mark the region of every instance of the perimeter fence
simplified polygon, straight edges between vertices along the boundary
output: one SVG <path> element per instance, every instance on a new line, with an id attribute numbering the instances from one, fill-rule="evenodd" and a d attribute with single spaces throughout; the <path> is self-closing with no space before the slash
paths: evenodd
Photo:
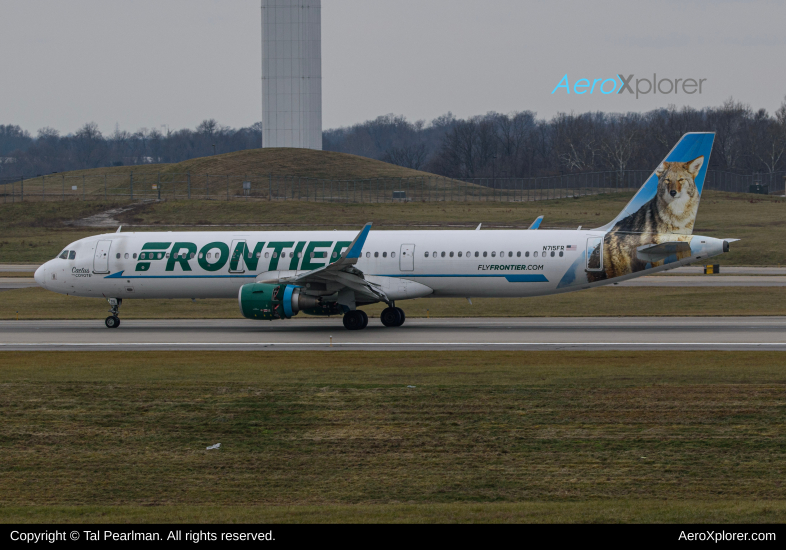
<path id="1" fill-rule="evenodd" d="M 452 179 L 439 176 L 426 176 L 405 178 L 325 179 L 274 175 L 226 175 L 142 171 L 126 173 L 91 173 L 80 175 L 57 174 L 0 181 L 0 194 L 4 203 L 40 201 L 107 200 L 193 200 L 300 201 L 353 203 L 477 201 L 514 202 L 547 200 L 621 192 L 630 192 L 639 188 L 652 172 L 642 170 L 590 172 L 541 177 Z M 748 175 L 710 170 L 705 181 L 705 188 L 729 192 L 785 195 L 786 172 Z"/>

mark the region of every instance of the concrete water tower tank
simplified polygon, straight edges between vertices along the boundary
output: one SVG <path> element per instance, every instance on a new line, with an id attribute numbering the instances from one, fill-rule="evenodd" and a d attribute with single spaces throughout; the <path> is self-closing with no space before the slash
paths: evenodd
<path id="1" fill-rule="evenodd" d="M 321 0 L 262 0 L 262 59 L 263 147 L 286 147 L 322 149 L 321 45 Z"/>

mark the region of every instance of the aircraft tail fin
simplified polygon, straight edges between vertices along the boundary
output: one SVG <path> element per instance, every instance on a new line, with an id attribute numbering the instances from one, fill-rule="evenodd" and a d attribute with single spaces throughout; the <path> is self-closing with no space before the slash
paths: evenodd
<path id="1" fill-rule="evenodd" d="M 653 172 L 636 194 L 616 218 L 598 230 L 608 231 L 616 227 L 619 230 L 633 232 L 653 232 L 691 235 L 708 167 L 715 134 L 711 132 L 686 133 Z"/>

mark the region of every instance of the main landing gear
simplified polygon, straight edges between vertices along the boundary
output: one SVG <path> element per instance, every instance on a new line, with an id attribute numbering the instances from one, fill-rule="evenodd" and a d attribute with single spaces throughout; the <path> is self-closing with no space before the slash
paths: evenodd
<path id="1" fill-rule="evenodd" d="M 389 327 L 398 327 L 404 324 L 405 318 L 405 314 L 402 309 L 394 306 L 392 306 L 383 310 L 380 316 L 380 318 L 384 326 Z"/>
<path id="2" fill-rule="evenodd" d="M 368 316 L 363 310 L 353 310 L 345 314 L 343 318 L 343 323 L 346 329 L 351 330 L 363 330 L 368 324 Z"/>
<path id="3" fill-rule="evenodd" d="M 363 330 L 368 324 L 368 315 L 363 311 L 358 309 L 346 313 L 343 317 L 343 323 L 346 329 L 351 330 Z M 394 306 L 390 306 L 382 311 L 380 318 L 384 326 L 389 327 L 398 327 L 404 324 L 405 318 L 405 314 L 403 310 Z"/>
<path id="4" fill-rule="evenodd" d="M 106 327 L 112 329 L 120 327 L 119 308 L 122 303 L 122 299 L 118 298 L 109 298 L 110 310 L 111 315 L 106 318 L 105 323 Z"/>

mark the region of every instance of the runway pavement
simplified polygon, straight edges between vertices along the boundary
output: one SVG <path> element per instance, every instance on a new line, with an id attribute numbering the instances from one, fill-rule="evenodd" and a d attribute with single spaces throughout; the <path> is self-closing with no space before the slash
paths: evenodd
<path id="1" fill-rule="evenodd" d="M 0 264 L 0 272 L 14 272 L 18 273 L 27 272 L 34 273 L 35 271 L 42 264 Z"/>
<path id="2" fill-rule="evenodd" d="M 22 288 L 34 287 L 38 286 L 33 278 L 0 277 L 0 290 L 8 290 Z"/>
<path id="3" fill-rule="evenodd" d="M 786 276 L 754 275 L 733 275 L 725 276 L 719 275 L 698 276 L 692 275 L 657 276 L 659 275 L 641 277 L 626 281 L 612 286 L 645 287 L 759 287 L 786 286 Z"/>
<path id="4" fill-rule="evenodd" d="M 626 287 L 761 287 L 786 286 L 786 276 L 780 275 L 720 275 L 699 276 L 693 275 L 677 275 L 663 276 L 657 275 L 641 277 L 620 283 L 613 286 Z M 34 287 L 38 286 L 32 278 L 7 278 L 0 277 L 0 291 L 21 288 Z"/>
<path id="5" fill-rule="evenodd" d="M 339 318 L 294 320 L 281 322 L 259 322 L 243 320 L 150 320 L 123 321 L 119 329 L 105 329 L 102 318 L 91 321 L 0 321 L 0 350 L 93 350 L 106 352 L 152 350 L 497 350 L 786 350 L 786 317 L 736 317 L 702 318 L 629 317 L 625 318 L 508 318 L 412 319 L 399 328 L 384 328 L 377 319 L 370 319 L 368 328 L 361 331 L 345 331 Z"/>

